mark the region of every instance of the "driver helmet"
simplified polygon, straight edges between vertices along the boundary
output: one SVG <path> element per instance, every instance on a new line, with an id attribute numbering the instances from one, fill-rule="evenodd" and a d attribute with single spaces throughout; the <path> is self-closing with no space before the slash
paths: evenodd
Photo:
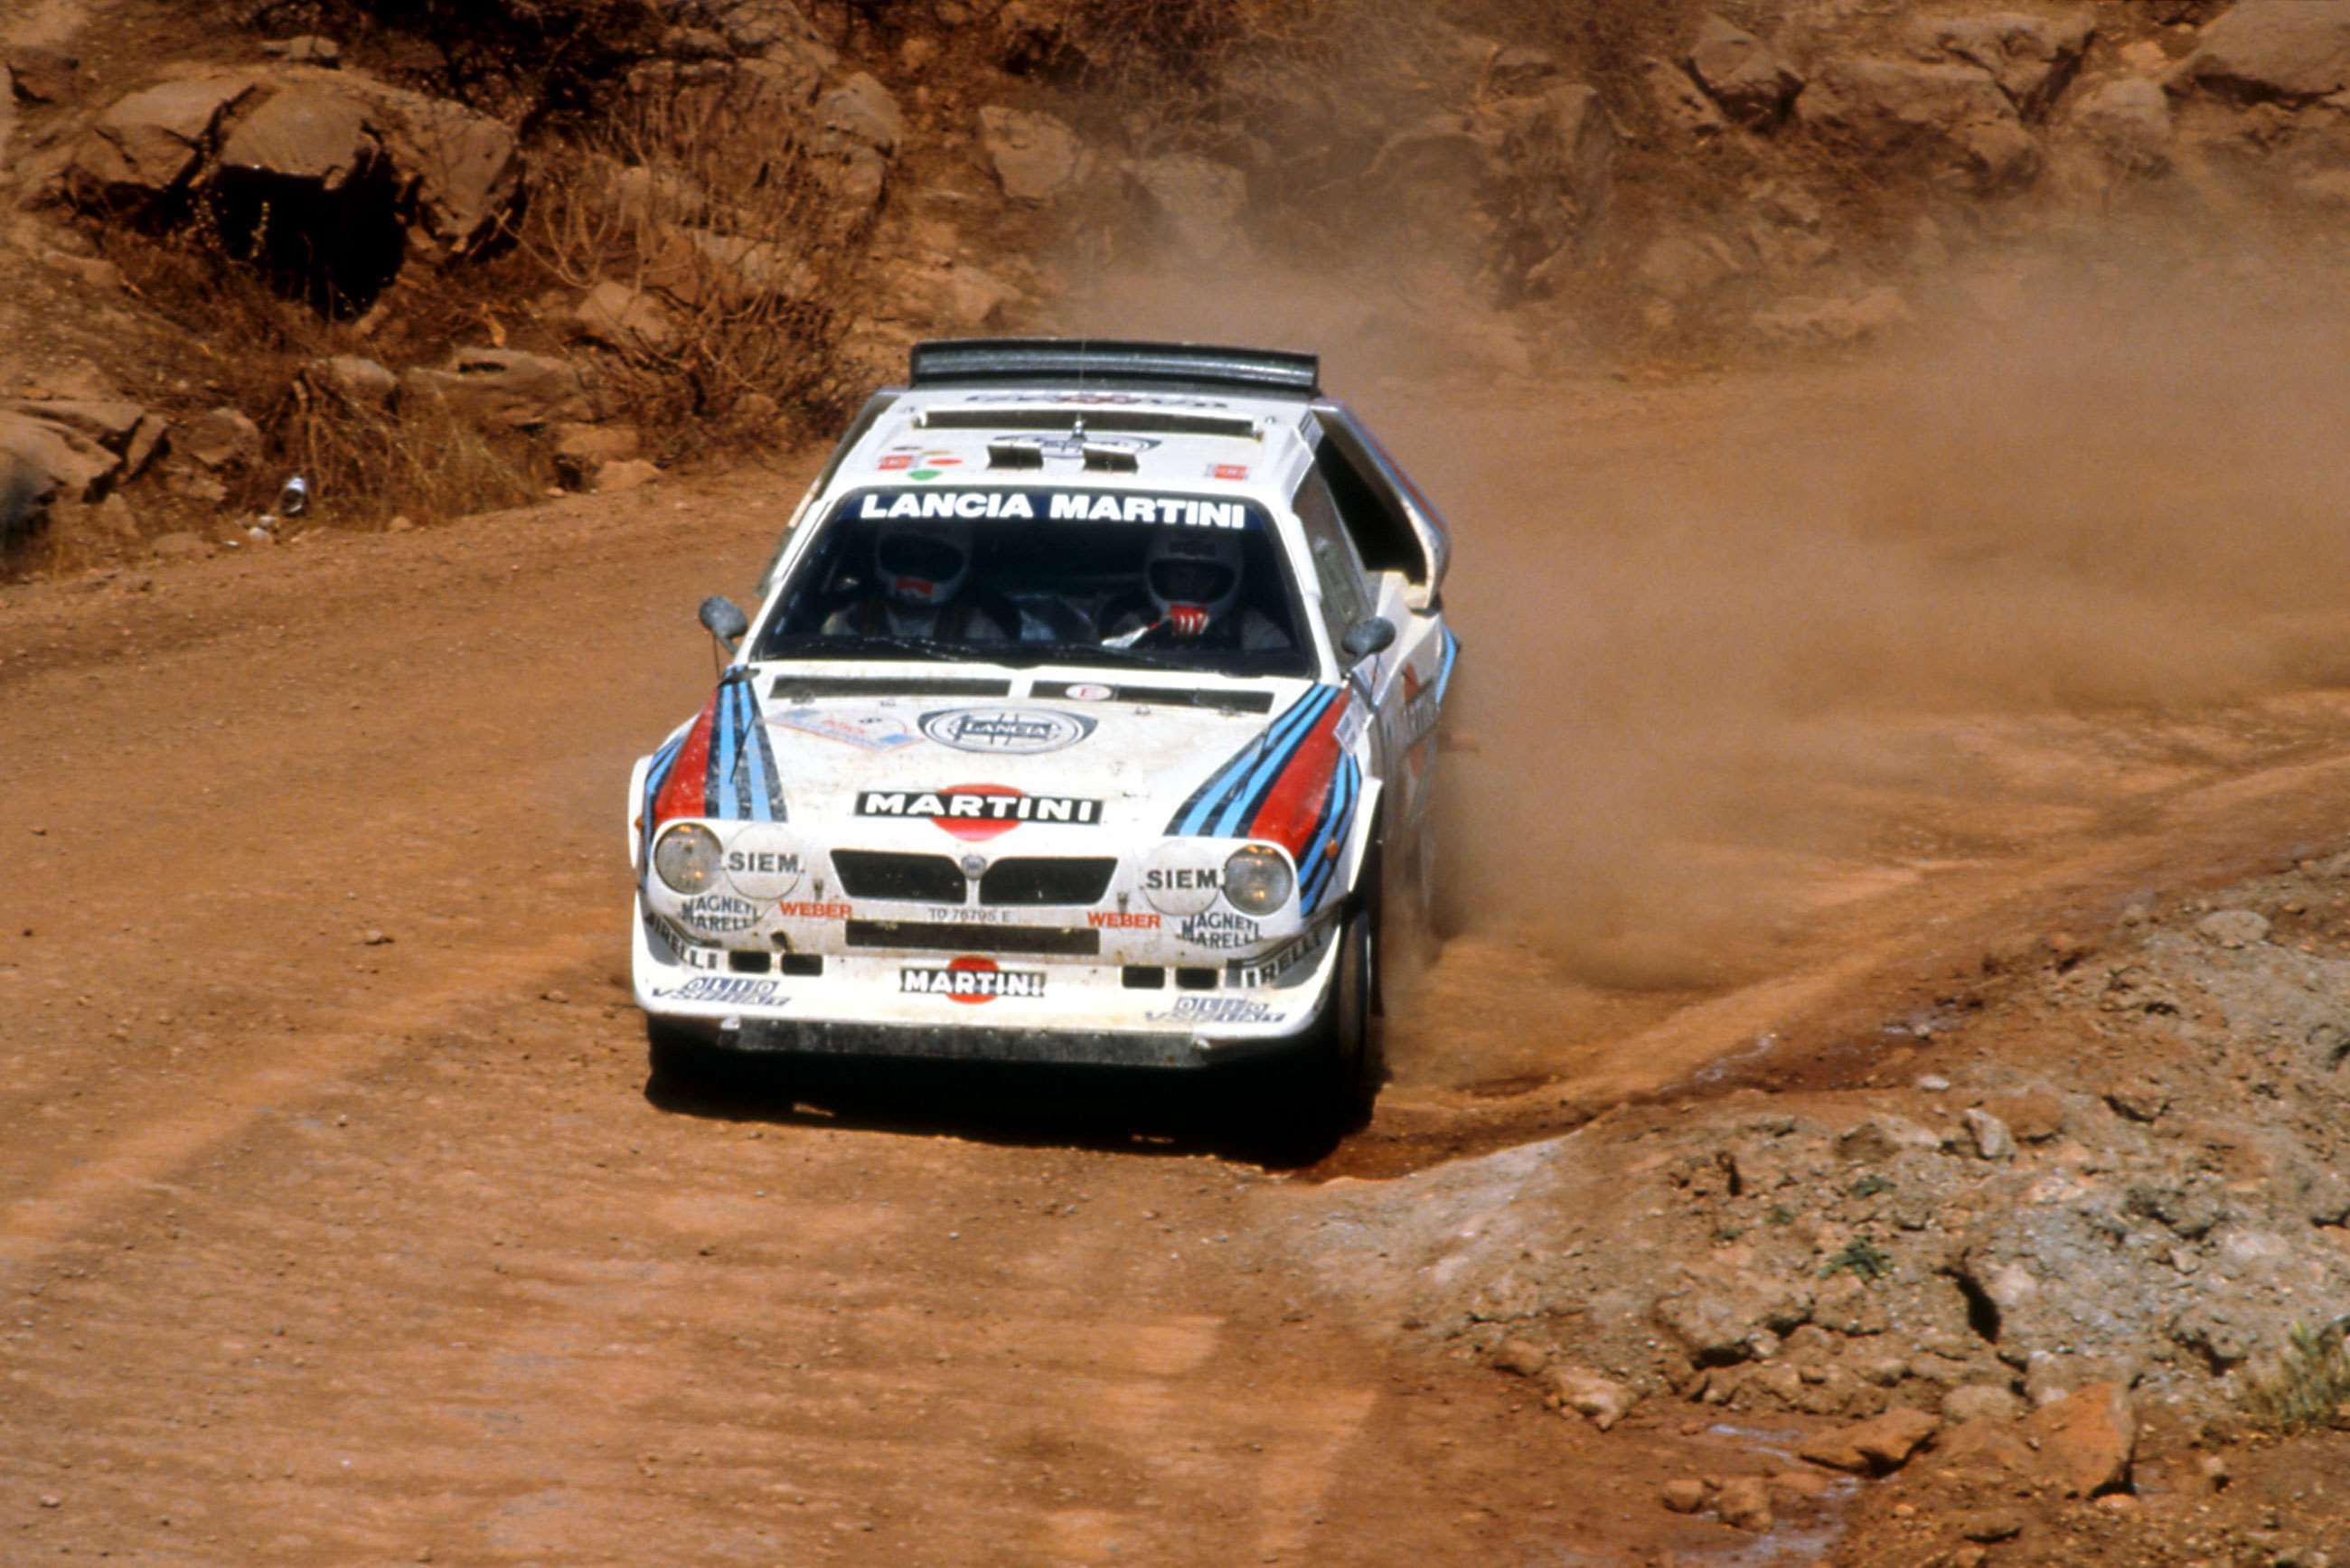
<path id="1" fill-rule="evenodd" d="M 1179 636 L 1197 637 L 1231 610 L 1240 597 L 1243 556 L 1240 538 L 1228 532 L 1168 527 L 1155 533 L 1146 551 L 1145 584 L 1163 622 Z"/>
<path id="2" fill-rule="evenodd" d="M 936 608 L 952 602 L 969 576 L 974 551 L 970 524 L 952 519 L 928 519 L 888 524 L 878 534 L 874 547 L 877 573 L 889 599 L 903 606 Z"/>

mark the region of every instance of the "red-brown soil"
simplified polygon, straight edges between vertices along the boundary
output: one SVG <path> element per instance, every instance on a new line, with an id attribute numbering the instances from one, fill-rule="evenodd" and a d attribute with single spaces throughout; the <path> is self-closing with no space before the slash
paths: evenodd
<path id="1" fill-rule="evenodd" d="M 1655 1404 L 1609 1434 L 1545 1412 L 1518 1381 L 1366 1336 L 1269 1258 L 1310 1194 L 1220 1149 L 1211 1090 L 1180 1103 L 1084 1078 L 859 1072 L 708 1102 L 651 1097 L 625 980 L 621 788 L 629 758 L 699 702 L 709 671 L 690 607 L 703 592 L 748 588 L 813 459 L 769 475 L 586 500 L 406 535 L 334 537 L 14 588 L 0 607 L 0 1558 L 106 1553 L 157 1561 L 1323 1562 L 1804 1561 L 1827 1548 L 1834 1512 L 1762 1541 L 1658 1506 L 1662 1480 L 1761 1468 L 1785 1435 L 1713 1426 Z M 1763 873 L 1783 918 L 1773 938 L 1675 975 L 1702 924 L 1674 932 L 1627 989 L 1602 926 L 1493 923 L 1474 907 L 1514 908 L 1473 818 L 1454 824 L 1469 920 L 1394 1029 L 1398 1075 L 1371 1128 L 1308 1176 L 1387 1173 L 1563 1129 L 1612 1106 L 1710 1085 L 1691 1075 L 1725 1056 L 1762 1085 L 1829 1085 L 1915 1066 L 1827 1050 L 1931 988 L 2153 887 L 2177 891 L 2337 836 L 2350 719 L 2338 695 L 2261 682 L 2186 710 L 1872 699 L 1835 718 L 1877 759 L 1924 740 L 1941 767 L 1877 766 L 1825 826 L 1713 835 L 1735 911 Z M 1517 415 L 1513 428 L 1607 483 L 1695 461 L 1731 410 L 1790 398 L 1824 428 L 1870 428 L 1866 381 L 1754 379 L 1626 396 L 1601 382 Z M 1460 615 L 1486 692 L 1463 712 L 1462 798 L 1499 809 L 1473 763 L 1513 759 L 1507 650 L 1529 636 L 1500 590 L 1513 524 L 1463 501 Z M 2241 1456 L 2221 1511 L 2258 1501 L 2339 1451 L 2306 1444 Z M 1846 1552 L 1899 1563 L 1908 1521 L 1877 1510 Z M 1390 386 L 1381 413 L 1430 446 L 1444 410 Z M 1686 818 L 1639 826 L 1661 874 L 1687 876 Z M 2067 1044 L 2022 1033 L 1995 1045 L 2025 1060 Z M 1767 1033 L 1800 1048 L 1742 1057 Z"/>

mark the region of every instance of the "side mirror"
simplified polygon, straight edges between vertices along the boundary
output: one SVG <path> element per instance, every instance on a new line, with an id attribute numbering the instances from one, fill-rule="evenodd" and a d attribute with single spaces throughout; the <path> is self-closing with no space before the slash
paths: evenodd
<path id="1" fill-rule="evenodd" d="M 748 618 L 744 612 L 725 596 L 712 596 L 702 602 L 698 613 L 700 623 L 732 654 L 749 628 Z"/>
<path id="2" fill-rule="evenodd" d="M 1356 622 L 1347 628 L 1341 639 L 1341 647 L 1351 661 L 1359 661 L 1383 651 L 1395 643 L 1398 634 L 1395 625 L 1384 617 L 1372 616 Z"/>

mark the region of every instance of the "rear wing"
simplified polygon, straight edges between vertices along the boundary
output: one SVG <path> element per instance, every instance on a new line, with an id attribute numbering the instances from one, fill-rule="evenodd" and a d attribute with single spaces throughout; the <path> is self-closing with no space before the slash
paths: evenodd
<path id="1" fill-rule="evenodd" d="M 1064 338 L 1002 338 L 931 341 L 917 344 L 911 351 L 910 376 L 913 388 L 1055 383 L 1057 389 L 1138 388 L 1308 398 L 1319 395 L 1319 357 L 1297 352 L 1196 345 Z"/>

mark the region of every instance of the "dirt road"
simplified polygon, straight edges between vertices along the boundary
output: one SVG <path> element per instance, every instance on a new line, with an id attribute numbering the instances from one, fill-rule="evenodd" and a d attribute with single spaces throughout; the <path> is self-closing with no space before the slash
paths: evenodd
<path id="1" fill-rule="evenodd" d="M 617 781 L 632 752 L 698 702 L 708 670 L 691 605 L 754 576 L 798 476 L 712 493 L 564 505 L 448 533 L 296 545 L 172 571 L 26 588 L 5 603 L 0 976 L 0 1255 L 8 1314 L 0 1329 L 0 1556 L 109 1551 L 158 1561 L 596 1561 L 1224 1562 L 1409 1552 L 1434 1562 L 1491 1561 L 1604 1528 L 1560 1473 L 1582 1438 L 1471 1369 L 1405 1365 L 1322 1324 L 1284 1280 L 1222 1262 L 1263 1175 L 1159 1141 L 1133 1146 L 1110 1115 L 1032 1105 L 1072 1085 L 1015 1083 L 974 1114 L 932 1080 L 868 1093 L 873 1116 L 845 1126 L 769 1101 L 680 1107 L 650 1102 L 618 933 L 626 888 Z"/>
<path id="2" fill-rule="evenodd" d="M 681 492 L 665 488 L 405 535 L 319 540 L 0 595 L 0 1559 L 102 1552 L 155 1562 L 1605 1562 L 1722 1545 L 1722 1527 L 1657 1510 L 1650 1477 L 1738 1438 L 1636 1422 L 1603 1438 L 1483 1369 L 1402 1355 L 1352 1331 L 1266 1256 L 1273 1175 L 1218 1155 L 1201 1116 L 1076 1078 L 866 1075 L 713 1104 L 652 1099 L 624 982 L 621 782 L 629 758 L 702 701 L 710 670 L 691 608 L 705 591 L 746 592 L 803 478 L 797 469 Z M 2195 721 L 1914 712 L 1909 723 L 1991 758 L 1959 794 L 1887 772 L 1836 806 L 1865 831 L 1712 845 L 1746 869 L 1767 862 L 1790 909 L 1827 912 L 1723 974 L 1629 989 L 1576 968 L 1575 949 L 1474 926 L 1440 961 L 1375 1130 L 1330 1168 L 1378 1170 L 1573 1123 L 1603 1098 L 1669 1084 L 1990 910 L 2005 925 L 2085 866 L 2125 880 L 2158 860 L 2168 798 L 2327 766 L 2350 748 L 2340 707 L 2312 697 L 2243 704 Z M 1594 400 L 1562 410 L 1555 435 L 1629 467 L 1688 434 Z M 2338 794 L 2311 773 L 2277 784 L 2280 820 Z"/>

